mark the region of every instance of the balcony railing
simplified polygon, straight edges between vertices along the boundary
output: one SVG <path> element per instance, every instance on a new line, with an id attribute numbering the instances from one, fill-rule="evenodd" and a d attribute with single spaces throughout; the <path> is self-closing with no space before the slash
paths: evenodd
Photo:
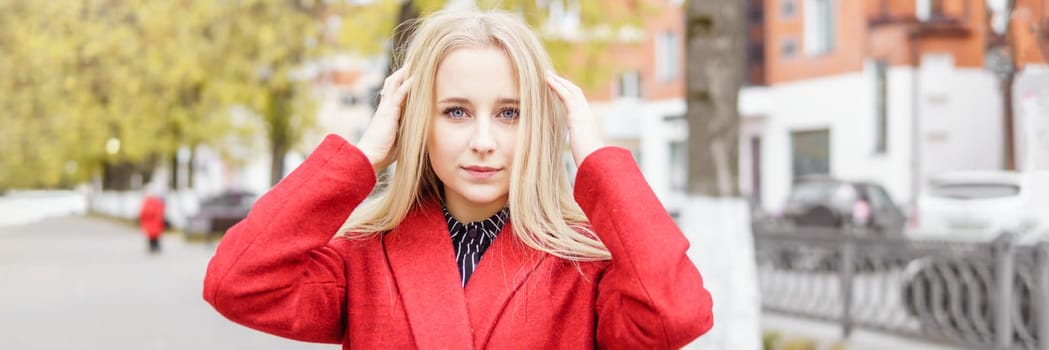
<path id="1" fill-rule="evenodd" d="M 876 12 L 869 15 L 868 21 L 871 26 L 894 24 L 908 24 L 919 23 L 924 27 L 932 26 L 937 27 L 964 27 L 969 21 L 974 4 L 973 0 L 929 0 L 927 10 L 919 12 L 915 3 L 901 8 L 898 1 L 886 0 L 873 0 L 878 2 L 875 5 Z"/>

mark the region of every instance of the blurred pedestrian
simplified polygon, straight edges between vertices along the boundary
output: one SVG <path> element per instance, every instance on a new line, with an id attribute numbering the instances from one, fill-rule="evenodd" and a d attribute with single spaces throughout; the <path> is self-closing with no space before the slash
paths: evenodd
<path id="1" fill-rule="evenodd" d="M 146 191 L 138 217 L 140 226 L 148 241 L 148 251 L 153 254 L 159 253 L 161 249 L 160 242 L 160 237 L 165 228 L 164 220 L 165 206 L 162 192 L 152 187 Z"/>
<path id="2" fill-rule="evenodd" d="M 555 73 L 536 35 L 517 16 L 502 13 L 441 12 L 424 19 L 411 40 L 402 67 L 386 79 L 372 123 L 356 146 L 335 135 L 328 136 L 300 167 L 258 200 L 246 219 L 227 231 L 207 269 L 203 297 L 230 320 L 269 333 L 303 341 L 341 343 L 346 348 L 470 349 L 475 348 L 680 348 L 712 327 L 711 299 L 694 264 L 686 256 L 688 242 L 646 183 L 628 149 L 603 146 L 598 125 L 580 88 Z M 573 197 L 562 155 L 567 138 L 578 169 Z M 376 173 L 397 162 L 385 191 L 365 203 L 376 184 Z"/>

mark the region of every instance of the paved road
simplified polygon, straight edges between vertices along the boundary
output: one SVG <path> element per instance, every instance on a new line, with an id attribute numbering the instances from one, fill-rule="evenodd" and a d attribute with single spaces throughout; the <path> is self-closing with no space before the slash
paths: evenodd
<path id="1" fill-rule="evenodd" d="M 146 241 L 133 226 L 120 222 L 82 217 L 61 217 L 26 225 L 0 227 L 0 349 L 133 349 L 137 350 L 190 349 L 339 349 L 338 345 L 317 345 L 282 339 L 242 327 L 226 320 L 201 299 L 203 273 L 214 248 L 203 244 L 186 244 L 179 235 L 164 235 L 162 255 L 151 256 L 146 253 Z"/>

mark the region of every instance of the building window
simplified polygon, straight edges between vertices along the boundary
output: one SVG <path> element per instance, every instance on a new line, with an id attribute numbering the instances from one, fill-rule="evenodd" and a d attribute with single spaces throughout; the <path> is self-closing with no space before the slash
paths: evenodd
<path id="1" fill-rule="evenodd" d="M 830 175 L 830 141 L 829 136 L 831 132 L 827 129 L 804 131 L 791 132 L 792 158 L 792 173 L 794 180 L 806 175 Z"/>
<path id="2" fill-rule="evenodd" d="M 917 0 L 916 4 L 917 6 L 916 12 L 919 20 L 924 21 L 933 20 L 944 16 L 943 0 Z"/>
<path id="3" fill-rule="evenodd" d="M 760 64 L 764 62 L 764 46 L 760 43 L 749 43 L 746 48 L 747 48 L 747 53 L 748 63 Z"/>
<path id="4" fill-rule="evenodd" d="M 340 95 L 339 100 L 343 107 L 351 107 L 356 105 L 360 102 L 358 98 L 355 94 L 349 93 L 344 93 Z"/>
<path id="5" fill-rule="evenodd" d="M 627 71 L 620 74 L 618 78 L 618 96 L 622 98 L 640 98 L 640 89 L 641 85 L 639 72 L 635 70 L 631 71 Z"/>
<path id="6" fill-rule="evenodd" d="M 657 63 L 656 65 L 657 75 L 660 81 L 666 82 L 671 81 L 677 78 L 678 72 L 680 65 L 680 48 L 676 33 L 667 31 L 659 34 L 656 45 L 656 53 Z"/>
<path id="7" fill-rule="evenodd" d="M 787 18 L 791 18 L 795 16 L 796 12 L 796 0 L 782 0 L 780 8 L 780 12 L 782 17 Z"/>
<path id="8" fill-rule="evenodd" d="M 878 60 L 875 64 L 876 85 L 875 86 L 875 116 L 876 120 L 875 131 L 875 153 L 886 153 L 887 149 L 887 145 L 888 97 L 888 82 L 887 78 L 888 70 L 888 62 L 884 60 Z"/>
<path id="9" fill-rule="evenodd" d="M 781 41 L 781 55 L 785 58 L 795 57 L 797 50 L 797 41 L 793 38 L 786 38 Z"/>
<path id="10" fill-rule="evenodd" d="M 834 46 L 835 15 L 834 10 L 834 0 L 806 0 L 804 11 L 804 40 L 805 52 L 809 55 L 818 55 L 827 53 L 833 50 Z"/>
<path id="11" fill-rule="evenodd" d="M 747 23 L 752 26 L 760 26 L 764 24 L 764 9 L 763 0 L 749 0 L 746 5 L 747 17 Z"/>
<path id="12" fill-rule="evenodd" d="M 578 0 L 552 0 L 549 6 L 549 17 L 546 23 L 548 29 L 564 35 L 571 35 L 577 33 L 580 28 L 580 5 Z"/>
<path id="13" fill-rule="evenodd" d="M 673 192 L 687 192 L 688 160 L 688 140 L 674 141 L 669 143 L 669 158 L 670 162 L 669 181 L 670 187 Z"/>

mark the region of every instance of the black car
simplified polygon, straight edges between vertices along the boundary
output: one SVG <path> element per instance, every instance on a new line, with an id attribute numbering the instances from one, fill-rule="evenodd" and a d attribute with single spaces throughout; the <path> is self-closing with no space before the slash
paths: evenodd
<path id="1" fill-rule="evenodd" d="M 208 237 L 215 233 L 224 232 L 246 217 L 257 197 L 255 193 L 243 190 L 228 190 L 202 201 L 199 211 L 189 218 L 186 229 L 187 236 Z"/>
<path id="2" fill-rule="evenodd" d="M 901 235 L 907 219 L 902 211 L 892 200 L 882 186 L 872 183 L 847 181 L 821 176 L 817 177 L 809 176 L 796 181 L 781 214 L 781 220 L 788 224 L 798 227 L 814 227 L 839 229 L 847 227 L 856 227 L 865 228 L 876 234 L 885 235 Z"/>

